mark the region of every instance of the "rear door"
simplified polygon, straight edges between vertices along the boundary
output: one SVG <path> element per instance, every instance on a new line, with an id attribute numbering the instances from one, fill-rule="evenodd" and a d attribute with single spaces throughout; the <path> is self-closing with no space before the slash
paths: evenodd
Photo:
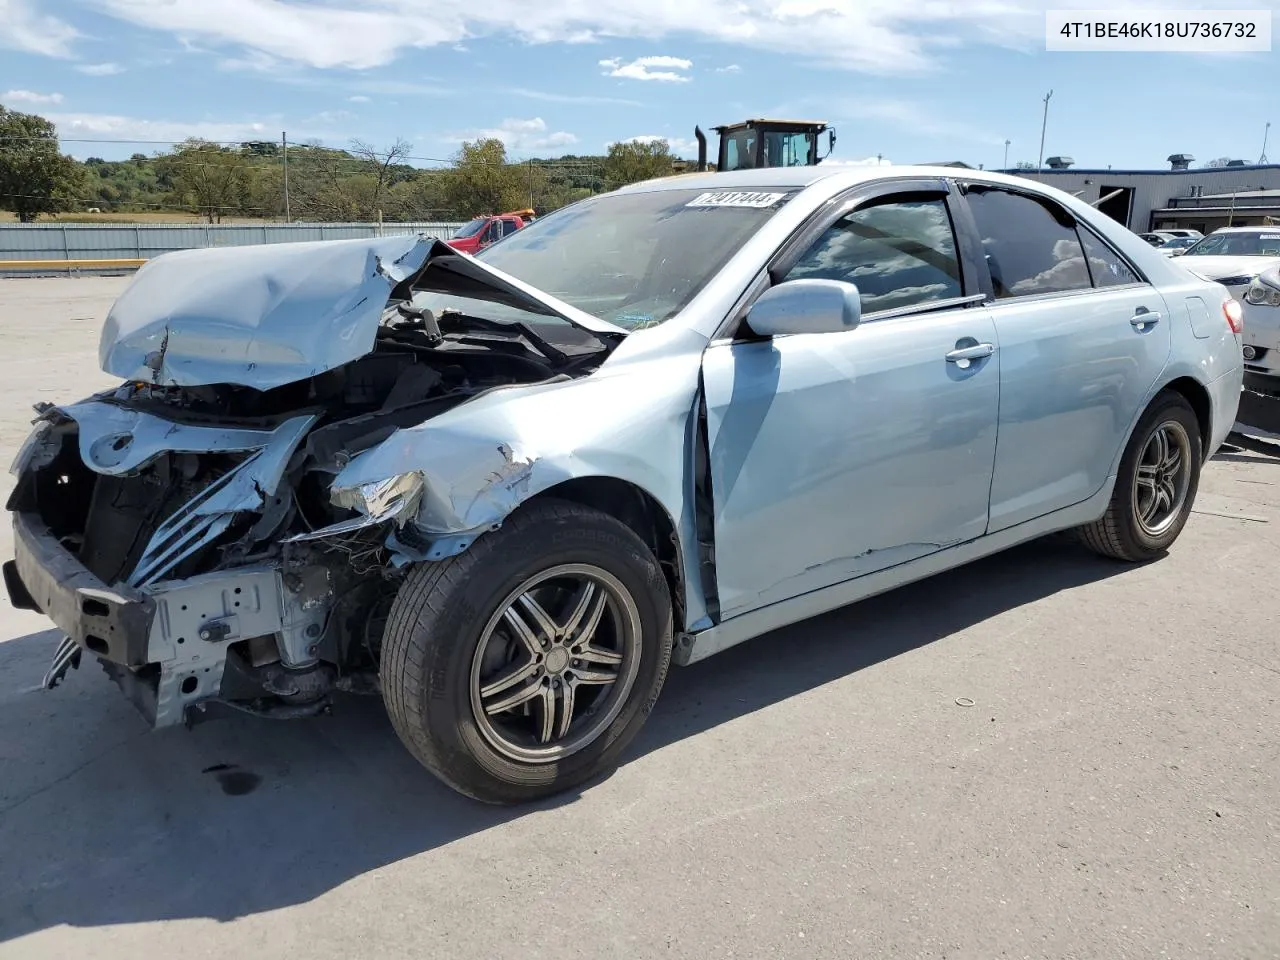
<path id="1" fill-rule="evenodd" d="M 964 194 L 982 248 L 992 287 L 990 307 L 1000 346 L 1000 416 L 990 507 L 989 531 L 996 531 L 1082 501 L 1101 489 L 1148 392 L 1166 364 L 1171 349 L 1170 318 L 1162 297 L 1122 255 L 1053 200 L 1038 194 L 970 184 Z"/>

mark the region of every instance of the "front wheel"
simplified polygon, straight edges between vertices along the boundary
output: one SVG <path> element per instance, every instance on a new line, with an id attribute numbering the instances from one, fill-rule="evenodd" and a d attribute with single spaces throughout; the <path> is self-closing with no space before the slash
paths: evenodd
<path id="1" fill-rule="evenodd" d="M 1108 509 L 1101 519 L 1077 529 L 1084 542 L 1099 554 L 1131 562 L 1147 561 L 1161 555 L 1178 537 L 1191 513 L 1198 487 L 1202 457 L 1202 438 L 1196 414 L 1183 395 L 1169 390 L 1157 396 L 1137 425 L 1123 456 Z"/>
<path id="2" fill-rule="evenodd" d="M 609 515 L 576 504 L 547 501 L 522 509 L 496 532 L 478 540 L 468 552 L 445 561 L 421 565 L 408 576 L 393 605 L 383 643 L 381 677 L 387 709 L 397 734 L 419 761 L 456 790 L 487 803 L 516 803 L 566 790 L 610 768 L 644 722 L 663 684 L 672 651 L 672 611 L 666 580 L 653 554 L 634 532 Z"/>

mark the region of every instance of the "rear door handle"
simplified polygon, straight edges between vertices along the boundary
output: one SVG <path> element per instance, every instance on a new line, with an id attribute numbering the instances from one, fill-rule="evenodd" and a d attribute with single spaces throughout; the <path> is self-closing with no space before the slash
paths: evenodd
<path id="1" fill-rule="evenodd" d="M 1130 319 L 1131 326 L 1140 330 L 1149 325 L 1154 325 L 1160 320 L 1162 315 L 1158 312 L 1154 312 L 1143 309 L 1139 309 Z"/>
<path id="2" fill-rule="evenodd" d="M 953 349 L 944 356 L 947 361 L 967 366 L 970 361 L 990 357 L 994 352 L 994 345 L 990 343 L 980 343 L 967 347 Z"/>

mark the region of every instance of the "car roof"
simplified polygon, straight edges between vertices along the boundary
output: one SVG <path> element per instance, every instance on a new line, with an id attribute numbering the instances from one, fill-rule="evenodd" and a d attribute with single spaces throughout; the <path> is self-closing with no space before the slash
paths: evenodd
<path id="1" fill-rule="evenodd" d="M 658 190 L 758 190 L 763 188 L 804 189 L 821 183 L 832 193 L 866 182 L 911 177 L 938 178 L 961 178 L 967 181 L 1004 185 L 1045 192 L 1057 192 L 1055 188 L 1021 177 L 985 171 L 968 169 L 961 171 L 954 167 L 915 165 L 860 165 L 827 162 L 812 166 L 784 167 L 734 171 L 726 173 L 710 172 L 683 174 L 635 183 L 621 188 L 618 192 L 646 192 Z"/>
<path id="2" fill-rule="evenodd" d="M 1265 232 L 1272 233 L 1280 231 L 1280 226 L 1269 226 L 1255 225 L 1253 226 L 1224 227 L 1214 230 L 1212 234 L 1235 233 L 1250 233 Z"/>

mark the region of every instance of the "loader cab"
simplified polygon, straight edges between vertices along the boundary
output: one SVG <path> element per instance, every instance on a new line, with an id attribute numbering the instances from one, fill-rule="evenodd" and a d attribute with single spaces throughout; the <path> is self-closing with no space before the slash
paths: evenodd
<path id="1" fill-rule="evenodd" d="M 719 135 L 716 169 L 721 172 L 770 167 L 814 166 L 834 149 L 835 133 L 825 122 L 785 120 L 752 119 L 737 123 L 713 128 Z M 699 142 L 699 170 L 706 170 L 706 139 L 699 128 L 694 132 Z M 819 138 L 826 131 L 828 141 L 826 154 L 819 156 Z"/>

